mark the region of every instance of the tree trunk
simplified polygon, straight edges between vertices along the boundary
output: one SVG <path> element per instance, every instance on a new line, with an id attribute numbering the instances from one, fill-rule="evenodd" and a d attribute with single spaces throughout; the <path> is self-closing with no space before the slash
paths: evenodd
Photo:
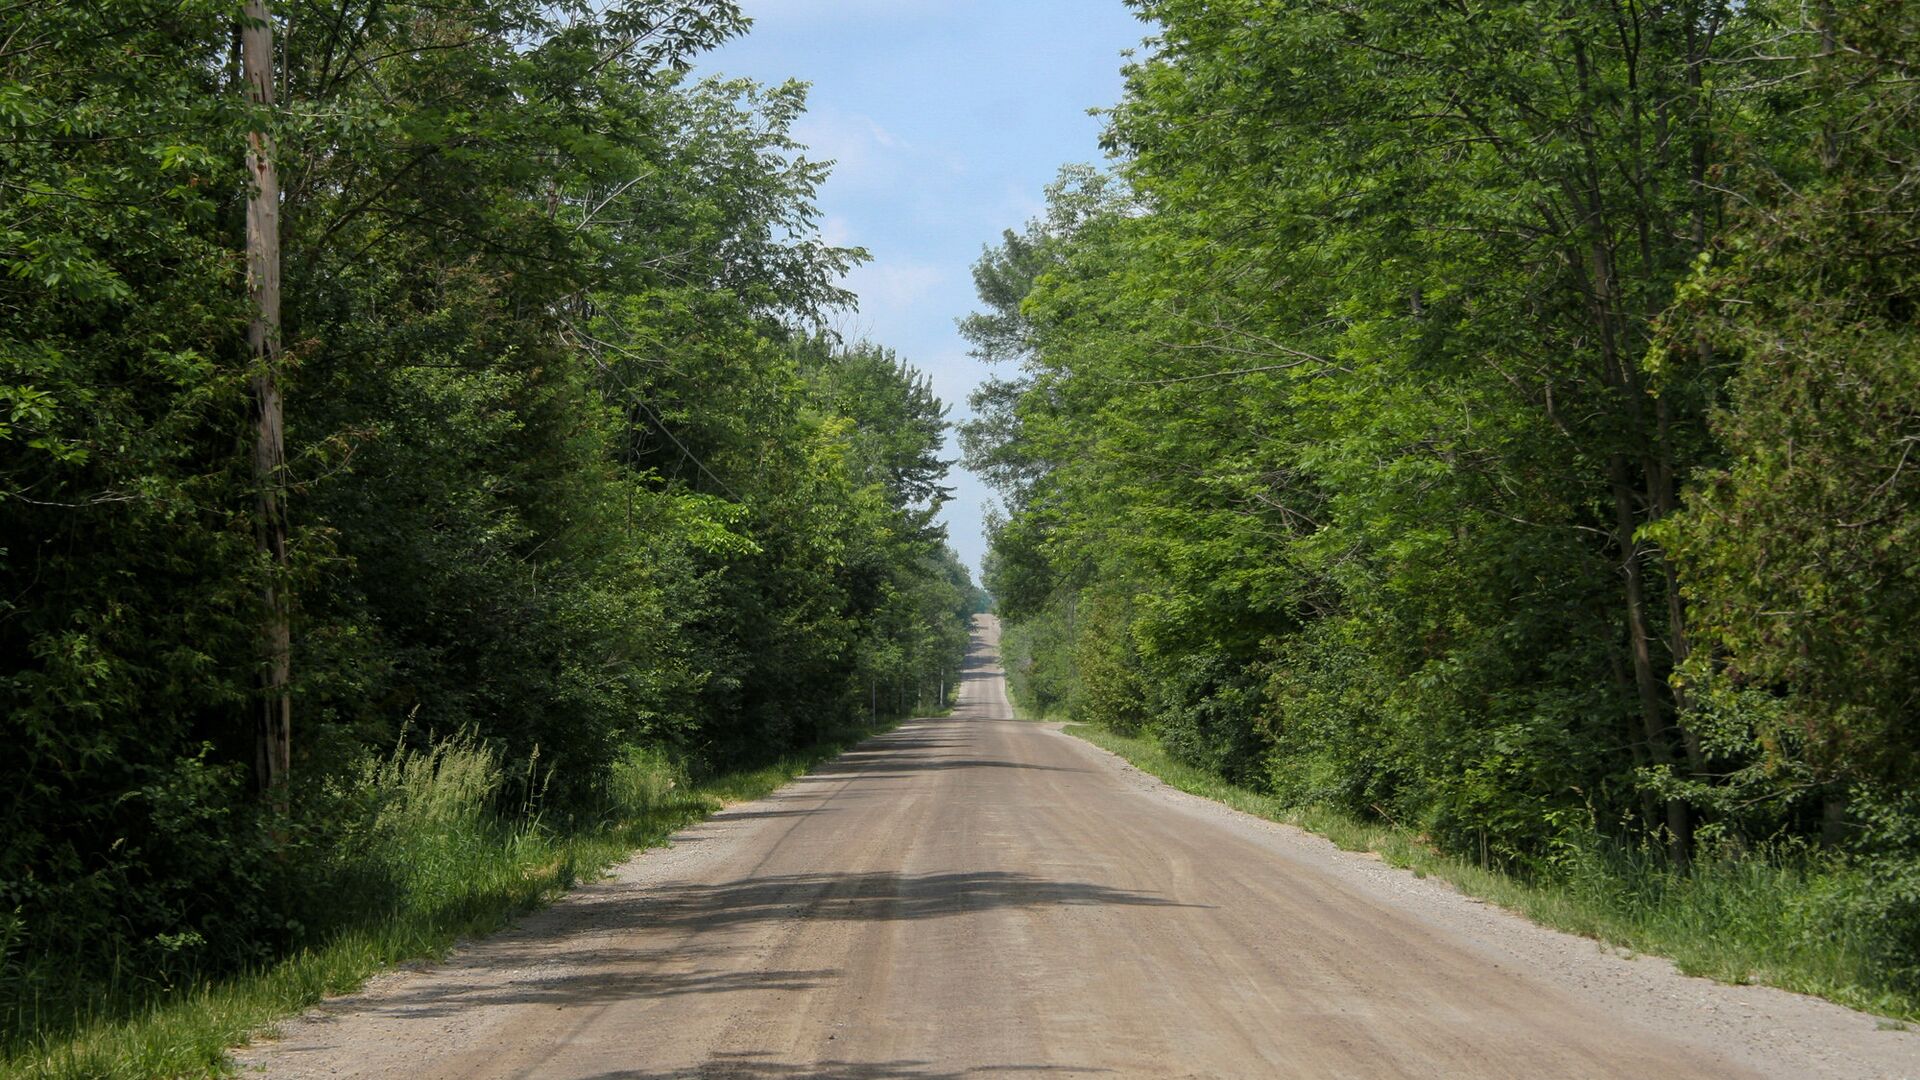
<path id="1" fill-rule="evenodd" d="M 1714 197 L 1708 182 L 1710 147 L 1708 134 L 1713 98 L 1704 89 L 1703 67 L 1707 61 L 1711 34 L 1702 35 L 1698 7 L 1690 4 L 1685 10 L 1688 39 L 1687 84 L 1694 111 L 1689 142 L 1689 169 L 1692 254 L 1695 258 L 1707 250 L 1709 217 Z M 1664 395 L 1656 401 L 1660 470 L 1654 490 L 1656 515 L 1664 518 L 1677 511 L 1678 471 L 1675 458 L 1670 399 Z M 1669 645 L 1676 672 L 1687 662 L 1691 649 L 1677 568 L 1669 554 L 1662 552 L 1669 623 Z M 1672 693 L 1690 769 L 1699 776 L 1707 767 L 1699 735 L 1683 722 L 1690 708 L 1686 690 L 1676 682 Z M 1710 370 L 1714 361 L 1712 345 L 1703 335 L 1695 341 L 1695 359 L 1702 373 Z"/>
<path id="2" fill-rule="evenodd" d="M 1661 472 L 1650 451 L 1644 404 L 1647 392 L 1633 363 L 1621 350 L 1628 318 L 1620 306 L 1615 257 L 1608 230 L 1600 180 L 1601 158 L 1587 133 L 1597 128 L 1590 115 L 1580 127 L 1585 173 L 1566 182 L 1573 205 L 1583 206 L 1586 219 L 1585 256 L 1590 277 L 1588 299 L 1601 353 L 1603 383 L 1618 394 L 1643 467 L 1649 504 L 1658 516 Z M 1608 481 L 1614 507 L 1616 539 L 1623 563 L 1626 616 L 1634 682 L 1649 754 L 1656 767 L 1674 768 L 1675 756 L 1669 733 L 1672 711 L 1662 677 L 1654 662 L 1643 550 L 1637 538 L 1636 493 L 1626 450 L 1616 450 L 1608 456 Z M 1680 799 L 1668 798 L 1665 807 L 1669 854 L 1675 866 L 1685 867 L 1691 854 L 1692 815 L 1689 805 Z M 1576 37 L 1573 43 L 1581 96 L 1590 95 L 1586 51 Z"/>
<path id="3" fill-rule="evenodd" d="M 1820 837 L 1822 844 L 1828 847 L 1838 847 L 1845 841 L 1847 829 L 1846 813 L 1848 802 L 1847 794 L 1844 789 L 1835 789 L 1826 793 L 1823 799 Z"/>
<path id="4" fill-rule="evenodd" d="M 246 218 L 246 247 L 249 297 L 253 311 L 248 337 L 254 364 L 252 415 L 254 432 L 253 475 L 256 490 L 255 541 L 268 563 L 268 579 L 261 596 L 259 698 L 256 720 L 256 781 L 263 797 L 279 812 L 287 810 L 287 783 L 291 765 L 290 636 L 290 601 L 287 584 L 287 526 L 285 509 L 283 411 L 277 376 L 281 353 L 279 187 L 271 133 L 262 129 L 248 132 L 247 166 L 250 178 Z M 264 125 L 266 108 L 273 105 L 273 35 L 270 11 L 265 0 L 250 0 L 244 5 L 241 30 L 242 67 L 250 101 L 262 108 L 255 121 Z"/>
<path id="5" fill-rule="evenodd" d="M 1656 401 L 1658 424 L 1658 470 L 1651 478 L 1655 520 L 1662 520 L 1678 510 L 1677 480 L 1672 445 L 1670 407 L 1665 397 Z M 1667 608 L 1668 647 L 1673 671 L 1679 671 L 1689 658 L 1691 647 L 1687 631 L 1686 613 L 1677 566 L 1669 554 L 1662 550 L 1660 554 L 1664 575 L 1664 590 Z M 1681 739 L 1690 772 L 1697 776 L 1706 771 L 1704 751 L 1699 735 L 1684 722 L 1690 707 L 1687 691 L 1676 682 L 1670 687 L 1675 724 Z"/>
<path id="6" fill-rule="evenodd" d="M 1668 708 L 1653 661 L 1645 594 L 1644 569 L 1641 550 L 1634 536 L 1635 524 L 1627 462 L 1619 453 L 1611 454 L 1609 466 L 1619 546 L 1623 555 L 1626 609 L 1633 673 L 1648 750 L 1655 765 L 1673 767 L 1674 755 L 1668 732 Z M 1691 812 L 1685 801 L 1669 798 L 1666 803 L 1669 854 L 1676 866 L 1685 866 L 1691 853 Z"/>
<path id="7" fill-rule="evenodd" d="M 1638 789 L 1641 826 L 1650 833 L 1657 831 L 1661 821 L 1661 808 L 1653 793 L 1644 786 Z M 1648 748 L 1643 738 L 1644 726 L 1629 725 L 1626 745 L 1636 772 L 1649 766 Z M 1607 659 L 1615 685 L 1624 698 L 1633 695 L 1633 684 L 1626 671 L 1616 650 L 1609 650 Z"/>

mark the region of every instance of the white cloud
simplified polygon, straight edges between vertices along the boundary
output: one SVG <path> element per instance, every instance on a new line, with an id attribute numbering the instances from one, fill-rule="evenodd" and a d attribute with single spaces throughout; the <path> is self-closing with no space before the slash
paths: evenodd
<path id="1" fill-rule="evenodd" d="M 855 18 L 917 18 L 954 12 L 959 6 L 952 0 L 747 0 L 742 6 L 746 14 L 760 23 L 778 21 L 822 21 Z"/>
<path id="2" fill-rule="evenodd" d="M 861 316 L 878 321 L 892 321 L 892 317 L 902 309 L 913 307 L 942 285 L 948 277 L 947 271 L 938 265 L 901 260 L 877 260 L 856 268 L 847 275 L 843 284 L 859 296 Z"/>
<path id="3" fill-rule="evenodd" d="M 838 247 L 853 246 L 853 225 L 845 216 L 828 213 L 819 221 L 819 232 L 821 240 L 829 245 Z"/>
<path id="4" fill-rule="evenodd" d="M 864 188 L 887 187 L 904 178 L 909 170 L 905 156 L 910 147 L 874 120 L 863 114 L 839 112 L 829 108 L 816 108 L 803 116 L 794 126 L 793 138 L 806 147 L 805 155 L 809 160 L 834 162 L 830 183 Z"/>
<path id="5" fill-rule="evenodd" d="M 884 147 L 891 149 L 907 149 L 909 145 L 872 119 L 863 117 L 867 122 L 872 136 L 875 142 Z"/>

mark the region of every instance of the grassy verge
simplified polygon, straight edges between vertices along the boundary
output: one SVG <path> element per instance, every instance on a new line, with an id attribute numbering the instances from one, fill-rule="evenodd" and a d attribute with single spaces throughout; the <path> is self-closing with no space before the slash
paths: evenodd
<path id="1" fill-rule="evenodd" d="M 38 1037 L 7 1032 L 0 1077 L 141 1077 L 203 1075 L 231 1070 L 226 1049 L 321 999 L 358 989 L 370 976 L 403 962 L 442 955 L 459 940 L 497 930 L 516 915 L 546 904 L 582 880 L 591 880 L 638 849 L 661 845 L 674 832 L 730 804 L 760 798 L 825 760 L 891 725 L 849 730 L 760 768 L 730 772 L 690 784 L 675 765 L 658 755 L 635 752 L 614 770 L 610 811 L 598 824 L 562 830 L 534 821 L 503 822 L 484 808 L 499 784 L 498 764 L 486 750 L 460 741 L 370 764 L 358 786 L 380 797 L 380 809 L 369 819 L 350 874 L 376 869 L 397 885 L 381 908 L 349 921 L 320 947 L 305 950 L 255 972 L 157 992 L 102 992 L 90 1018 Z"/>
<path id="2" fill-rule="evenodd" d="M 1344 850 L 1376 853 L 1388 864 L 1445 880 L 1467 895 L 1490 901 L 1546 926 L 1592 938 L 1629 951 L 1670 957 L 1683 972 L 1734 984 L 1763 983 L 1813 995 L 1889 1017 L 1888 1026 L 1920 1019 L 1920 999 L 1884 985 L 1870 961 L 1872 929 L 1831 915 L 1855 883 L 1843 867 L 1757 857 L 1701 862 L 1690 875 L 1677 876 L 1630 852 L 1577 855 L 1554 880 L 1527 880 L 1437 851 L 1409 831 L 1323 807 L 1291 806 L 1171 758 L 1152 738 L 1127 736 L 1077 723 L 1066 731 L 1121 757 L 1172 786 L 1265 819 L 1297 826 L 1325 837 Z"/>

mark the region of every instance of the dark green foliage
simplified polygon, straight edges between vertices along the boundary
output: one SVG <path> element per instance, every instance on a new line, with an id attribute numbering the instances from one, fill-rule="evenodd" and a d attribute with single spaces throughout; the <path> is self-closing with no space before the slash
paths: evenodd
<path id="1" fill-rule="evenodd" d="M 1912 188 L 1920 146 L 1920 97 L 1905 74 L 1920 55 L 1920 19 L 1907 6 L 1895 5 L 1834 14 L 1821 30 L 1837 45 L 1805 72 L 1828 107 L 1777 119 L 1816 146 L 1815 160 L 1798 162 L 1802 175 L 1758 180 L 1753 210 L 1742 216 L 1673 312 L 1670 342 L 1689 332 L 1710 340 L 1733 373 L 1714 427 L 1731 461 L 1698 475 L 1687 512 L 1666 534 L 1683 555 L 1699 650 L 1689 674 L 1713 703 L 1717 738 L 1740 741 L 1768 765 L 1777 796 L 1790 800 L 1859 783 L 1902 789 L 1920 779 L 1920 563 L 1920 477 L 1913 452 L 1920 439 L 1920 250 L 1915 249 L 1920 198 Z"/>
<path id="2" fill-rule="evenodd" d="M 1177 760 L 1212 771 L 1237 784 L 1262 772 L 1264 743 L 1257 726 L 1260 702 L 1258 680 L 1247 666 L 1226 655 L 1195 652 L 1182 654 L 1154 679 L 1154 723 L 1162 744 Z"/>
<path id="3" fill-rule="evenodd" d="M 119 1000 L 328 940 L 346 911 L 378 912 L 393 888 L 355 869 L 387 809 L 355 801 L 370 761 L 436 753 L 449 737 L 499 769 L 471 800 L 511 833 L 516 819 L 593 820 L 635 745 L 711 771 L 770 761 L 859 720 L 936 706 L 959 664 L 976 592 L 932 523 L 943 499 L 945 409 L 913 369 L 883 349 L 819 337 L 824 313 L 852 300 L 832 283 L 862 255 L 819 240 L 812 195 L 825 174 L 787 135 L 804 106 L 803 87 L 684 80 L 685 59 L 744 27 L 732 4 L 716 2 L 368 4 L 275 3 L 280 107 L 249 110 L 229 56 L 238 3 L 27 5 L 0 15 L 0 270 L 0 739 L 0 1021 L 11 1034 L 56 1026 L 107 980 Z M 283 191 L 287 437 L 294 587 L 295 758 L 291 816 L 270 815 L 250 794 L 255 595 L 266 571 L 252 540 L 241 163 L 249 125 L 273 130 Z"/>
<path id="4" fill-rule="evenodd" d="M 249 745 L 237 718 L 248 681 L 251 536 L 231 497 L 246 472 L 238 439 L 244 419 L 244 300 L 236 255 L 221 239 L 241 178 L 235 146 L 244 128 L 233 98 L 218 91 L 231 13 L 224 4 L 137 4 L 20 9 L 6 17 L 11 47 L 0 80 L 0 172 L 8 183 L 0 214 L 0 494 L 0 691 L 8 752 L 0 758 L 0 917 L 14 920 L 0 964 L 57 941 L 64 957 L 83 965 L 138 963 L 165 980 L 208 941 L 226 940 L 250 954 L 247 929 L 270 918 L 262 880 L 271 875 L 244 792 Z M 201 900 L 237 886 L 238 903 L 212 910 Z"/>

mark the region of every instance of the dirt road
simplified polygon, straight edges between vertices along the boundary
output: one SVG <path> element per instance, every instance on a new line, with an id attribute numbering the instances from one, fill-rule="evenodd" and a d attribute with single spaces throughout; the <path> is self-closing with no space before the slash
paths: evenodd
<path id="1" fill-rule="evenodd" d="M 955 715 L 905 724 L 760 802 L 735 807 L 556 905 L 430 969 L 386 977 L 241 1055 L 242 1064 L 286 1077 L 966 1077 L 1034 1074 L 1175 1077 L 1920 1077 L 1920 1036 L 1809 998 L 1679 977 L 1665 961 L 1624 959 L 1585 940 L 1557 934 L 1301 833 L 1174 792 L 1078 739 L 1009 718 L 992 620 L 982 619 Z"/>

